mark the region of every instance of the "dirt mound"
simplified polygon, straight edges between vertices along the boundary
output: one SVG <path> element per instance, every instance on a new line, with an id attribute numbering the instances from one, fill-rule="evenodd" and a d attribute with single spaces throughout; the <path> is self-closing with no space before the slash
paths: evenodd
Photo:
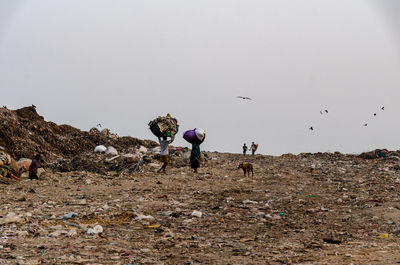
<path id="1" fill-rule="evenodd" d="M 158 144 L 148 140 L 142 140 L 131 137 L 121 137 L 115 140 L 110 139 L 100 133 L 82 131 L 69 125 L 57 125 L 56 123 L 47 121 L 37 113 L 35 107 L 31 106 L 15 110 L 9 110 L 5 108 L 0 108 L 0 145 L 10 154 L 17 159 L 23 157 L 32 157 L 37 153 L 41 153 L 46 163 L 62 158 L 70 158 L 86 152 L 92 151 L 98 144 L 107 145 L 111 145 L 119 151 L 123 151 L 134 146 L 143 145 L 141 146 L 152 147 Z"/>

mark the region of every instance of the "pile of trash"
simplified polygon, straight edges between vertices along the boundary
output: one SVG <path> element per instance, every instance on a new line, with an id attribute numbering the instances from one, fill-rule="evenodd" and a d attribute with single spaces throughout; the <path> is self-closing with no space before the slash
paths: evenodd
<path id="1" fill-rule="evenodd" d="M 144 146 L 138 146 L 124 150 L 126 152 L 119 152 L 111 146 L 98 145 L 93 151 L 84 153 L 70 158 L 59 159 L 53 163 L 46 165 L 54 171 L 66 172 L 75 171 L 86 171 L 101 174 L 106 174 L 111 172 L 113 174 L 129 174 L 135 172 L 153 171 L 159 168 L 160 164 L 159 160 L 160 156 L 160 147 L 148 148 Z M 170 147 L 170 160 L 169 162 L 171 166 L 177 168 L 189 166 L 190 150 L 189 148 L 175 147 Z M 207 162 L 210 156 L 203 152 L 202 157 L 202 161 Z"/>
<path id="2" fill-rule="evenodd" d="M 0 149 L 2 153 L 10 172 L 19 177 L 27 177 L 31 160 L 36 154 L 40 154 L 43 160 L 41 164 L 48 170 L 61 172 L 84 171 L 102 174 L 129 174 L 133 172 L 153 171 L 159 168 L 160 148 L 157 142 L 146 140 L 142 140 L 127 136 L 121 137 L 107 129 L 99 130 L 94 127 L 89 132 L 83 131 L 68 125 L 58 125 L 52 122 L 45 121 L 43 117 L 38 114 L 35 107 L 31 106 L 16 110 L 9 110 L 5 108 L 0 108 Z M 150 128 L 159 135 L 174 138 L 179 128 L 177 120 L 168 114 L 164 117 L 158 117 L 150 123 Z M 176 167 L 187 167 L 190 154 L 190 149 L 171 146 L 170 151 L 171 158 L 170 165 Z M 203 162 L 208 160 L 203 156 Z"/>
<path id="3" fill-rule="evenodd" d="M 46 163 L 52 163 L 58 159 L 69 158 L 91 151 L 98 145 L 111 145 L 116 149 L 121 151 L 131 147 L 140 146 L 144 146 L 149 148 L 157 146 L 156 142 L 148 140 L 142 140 L 128 136 L 120 137 L 106 129 L 101 132 L 97 130 L 83 131 L 68 125 L 58 125 L 53 122 L 45 121 L 43 117 L 38 114 L 35 107 L 31 106 L 15 110 L 10 110 L 6 108 L 0 108 L 0 146 L 15 159 L 24 158 L 31 158 L 40 153 Z"/>
<path id="4" fill-rule="evenodd" d="M 168 113 L 165 117 L 161 116 L 158 117 L 152 121 L 149 122 L 149 127 L 153 134 L 157 137 L 170 137 L 171 139 L 171 143 L 172 143 L 179 129 L 179 126 L 176 118 L 174 118 Z"/>
<path id="5" fill-rule="evenodd" d="M 114 141 L 118 139 L 119 137 L 117 133 L 111 132 L 111 130 L 107 128 L 101 130 L 101 131 L 95 127 L 94 127 L 89 130 L 89 132 L 92 134 L 100 134 L 104 136 L 108 139 L 112 141 Z"/>
<path id="6" fill-rule="evenodd" d="M 358 157 L 366 159 L 386 158 L 391 157 L 400 157 L 400 151 L 390 151 L 386 149 L 378 149 L 368 152 L 364 152 L 358 155 Z"/>

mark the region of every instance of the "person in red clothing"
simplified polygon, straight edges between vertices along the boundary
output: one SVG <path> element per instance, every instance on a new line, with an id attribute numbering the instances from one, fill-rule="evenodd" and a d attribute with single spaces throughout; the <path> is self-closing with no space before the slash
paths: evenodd
<path id="1" fill-rule="evenodd" d="M 39 179 L 37 175 L 38 169 L 40 165 L 40 156 L 41 155 L 37 154 L 34 159 L 33 159 L 29 168 L 29 179 L 33 180 L 34 179 Z"/>

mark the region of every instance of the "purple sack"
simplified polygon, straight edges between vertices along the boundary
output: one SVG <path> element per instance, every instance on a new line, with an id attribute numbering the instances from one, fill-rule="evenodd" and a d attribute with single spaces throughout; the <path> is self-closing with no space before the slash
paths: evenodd
<path id="1" fill-rule="evenodd" d="M 187 141 L 192 144 L 198 142 L 198 139 L 195 132 L 195 129 L 191 130 L 186 131 L 183 135 L 183 138 Z"/>

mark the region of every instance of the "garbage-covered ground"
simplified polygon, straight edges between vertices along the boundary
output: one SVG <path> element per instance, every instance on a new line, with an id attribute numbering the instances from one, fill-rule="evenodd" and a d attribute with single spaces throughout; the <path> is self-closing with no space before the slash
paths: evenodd
<path id="1" fill-rule="evenodd" d="M 32 106 L 16 110 L 0 109 L 0 158 L 18 181 L 0 175 L 0 264 L 242 264 L 400 264 L 399 238 L 400 234 L 400 151 L 377 150 L 355 156 L 332 153 L 285 155 L 278 157 L 256 155 L 255 157 L 221 153 L 205 153 L 199 174 L 194 174 L 189 167 L 189 149 L 170 146 L 171 163 L 166 174 L 157 173 L 160 147 L 155 142 L 131 137 L 120 137 L 106 128 L 92 128 L 88 133 L 68 125 L 59 125 L 46 120 Z M 35 153 L 42 155 L 39 180 L 29 180 L 27 170 Z M 245 177 L 237 167 L 240 162 L 252 162 L 256 175 Z"/>
<path id="2" fill-rule="evenodd" d="M 208 153 L 209 161 L 203 163 L 198 174 L 193 174 L 188 166 L 169 167 L 167 174 L 155 173 L 159 162 L 153 161 L 144 165 L 141 172 L 128 172 L 108 171 L 100 174 L 83 171 L 61 172 L 49 169 L 41 175 L 39 181 L 23 178 L 18 182 L 0 185 L 0 249 L 0 264 L 393 264 L 400 263 L 400 195 L 400 174 L 397 156 L 385 158 L 365 159 L 349 155 L 333 154 L 320 154 L 286 155 L 278 157 L 256 155 L 255 157 L 230 154 Z M 237 165 L 244 161 L 254 163 L 255 176 L 244 177 L 243 172 L 237 170 Z"/>

